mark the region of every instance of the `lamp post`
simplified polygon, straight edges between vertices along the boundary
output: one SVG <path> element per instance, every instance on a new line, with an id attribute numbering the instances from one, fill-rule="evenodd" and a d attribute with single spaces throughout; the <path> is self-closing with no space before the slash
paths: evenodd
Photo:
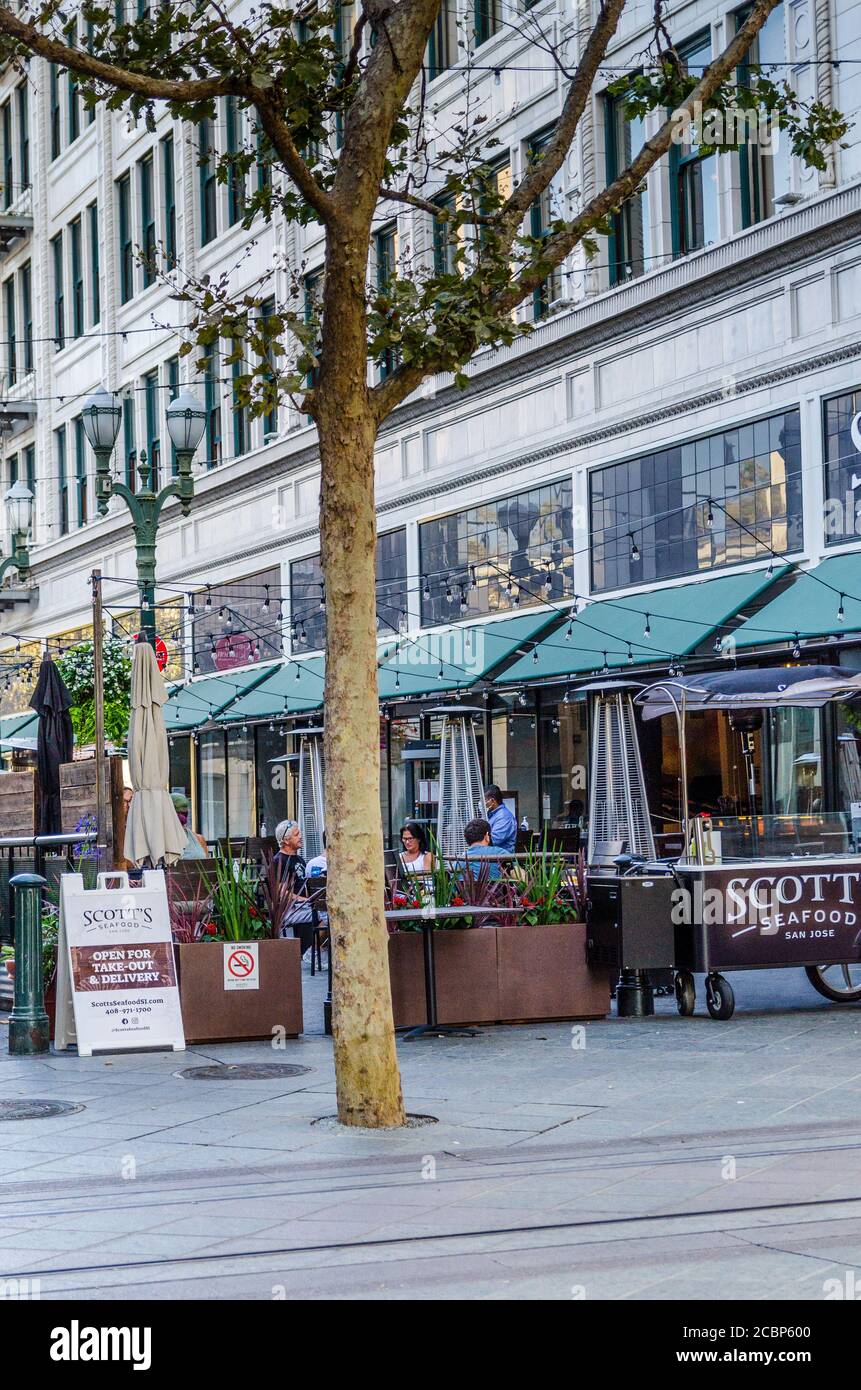
<path id="1" fill-rule="evenodd" d="M 4 501 L 7 511 L 12 538 L 12 554 L 0 562 L 0 583 L 8 569 L 15 568 L 22 582 L 26 582 L 30 569 L 30 564 L 27 540 L 31 525 L 34 502 L 34 493 L 19 479 L 5 494 Z"/>
<path id="2" fill-rule="evenodd" d="M 183 514 L 187 515 L 193 498 L 192 459 L 204 432 L 206 411 L 187 389 L 168 405 L 166 412 L 168 434 L 176 451 L 177 475 L 156 493 L 153 467 L 143 450 L 137 467 L 140 483 L 136 491 L 111 476 L 111 458 L 121 423 L 122 409 L 119 399 L 100 387 L 82 408 L 83 426 L 96 458 L 96 502 L 100 514 L 106 514 L 111 495 L 121 497 L 130 511 L 135 542 L 142 631 L 147 642 L 155 647 L 155 580 L 157 531 L 162 508 L 169 497 L 178 496 Z"/>

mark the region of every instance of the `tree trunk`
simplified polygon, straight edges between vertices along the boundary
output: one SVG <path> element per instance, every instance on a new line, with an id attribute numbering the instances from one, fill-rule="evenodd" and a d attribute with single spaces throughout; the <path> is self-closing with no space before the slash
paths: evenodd
<path id="1" fill-rule="evenodd" d="M 383 1127 L 402 1125 L 404 1114 L 392 1015 L 384 902 L 383 844 L 379 787 L 380 747 L 376 652 L 374 448 L 377 427 L 367 392 L 363 294 L 351 296 L 344 281 L 363 287 L 364 257 L 347 278 L 332 271 L 330 252 L 323 323 L 336 321 L 326 372 L 315 393 L 321 460 L 321 549 L 326 598 L 325 759 L 325 802 L 329 880 L 327 900 L 333 949 L 333 1037 L 339 1120 L 344 1124 Z M 331 302 L 339 302 L 339 309 L 329 312 Z"/>

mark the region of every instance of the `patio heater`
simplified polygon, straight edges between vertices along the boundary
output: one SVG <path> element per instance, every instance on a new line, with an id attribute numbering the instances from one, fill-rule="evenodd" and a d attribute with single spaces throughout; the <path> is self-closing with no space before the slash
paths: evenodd
<path id="1" fill-rule="evenodd" d="M 323 840 L 325 828 L 324 799 L 323 730 L 321 726 L 294 730 L 294 734 L 299 736 L 298 768 L 297 818 L 302 832 L 303 847 L 305 859 L 311 859 L 323 853 L 324 845 Z"/>
<path id="2" fill-rule="evenodd" d="M 436 836 L 442 856 L 456 856 L 465 853 L 464 827 L 470 819 L 485 818 L 487 814 L 473 718 L 485 714 L 483 709 L 465 706 L 443 706 L 429 711 L 443 716 L 440 750 L 439 797 Z"/>
<path id="3" fill-rule="evenodd" d="M 588 863 L 591 868 L 609 868 L 622 853 L 654 860 L 655 850 L 635 722 L 632 695 L 642 686 L 631 682 L 614 682 L 601 685 L 594 684 L 585 688 L 596 693 L 593 710 L 589 820 Z"/>

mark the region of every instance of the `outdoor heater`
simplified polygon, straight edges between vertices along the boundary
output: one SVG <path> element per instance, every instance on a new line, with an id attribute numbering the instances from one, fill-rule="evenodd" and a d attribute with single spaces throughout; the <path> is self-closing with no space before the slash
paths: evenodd
<path id="1" fill-rule="evenodd" d="M 325 825 L 324 801 L 323 726 L 293 730 L 299 736 L 297 815 L 302 834 L 304 857 L 310 859 L 323 854 Z"/>
<path id="2" fill-rule="evenodd" d="M 487 817 L 473 718 L 485 714 L 483 709 L 466 706 L 442 706 L 429 711 L 443 716 L 440 746 L 439 796 L 436 838 L 443 857 L 462 855 L 465 849 L 464 828 L 471 819 Z"/>

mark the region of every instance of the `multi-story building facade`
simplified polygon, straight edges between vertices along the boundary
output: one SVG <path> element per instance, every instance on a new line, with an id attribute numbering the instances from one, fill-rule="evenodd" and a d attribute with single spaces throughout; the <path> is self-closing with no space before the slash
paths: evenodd
<path id="1" fill-rule="evenodd" d="M 658 163 L 589 262 L 579 250 L 519 312 L 534 328 L 510 347 L 477 354 L 463 391 L 447 375 L 431 380 L 383 426 L 377 454 L 384 825 L 390 836 L 406 813 L 432 813 L 434 770 L 417 759 L 435 724 L 424 700 L 457 687 L 487 694 L 482 743 L 486 771 L 512 792 L 531 826 L 579 814 L 588 759 L 585 706 L 570 694 L 571 679 L 609 666 L 658 671 L 706 657 L 748 617 L 735 651 L 777 660 L 817 653 L 860 664 L 850 636 L 861 631 L 861 559 L 852 498 L 861 458 L 861 135 L 855 125 L 818 174 L 790 155 L 751 144 L 706 158 L 682 143 Z M 273 302 L 286 303 L 298 267 L 309 300 L 322 267 L 322 234 L 279 221 L 243 228 L 241 188 L 216 182 L 211 151 L 235 148 L 241 115 L 226 102 L 214 122 L 191 127 L 160 113 L 152 132 L 100 107 L 88 113 L 69 77 L 33 60 L 25 80 L 8 69 L 0 84 L 3 206 L 0 222 L 0 318 L 3 324 L 2 466 L 6 483 L 24 478 L 37 495 L 32 548 L 34 601 L 5 609 L 6 646 L 58 640 L 89 627 L 91 570 L 99 567 L 118 633 L 134 631 L 134 553 L 127 512 L 117 504 L 100 519 L 80 408 L 100 382 L 124 400 L 116 470 L 131 483 L 142 449 L 165 481 L 172 469 L 164 406 L 184 384 L 198 393 L 208 412 L 190 516 L 168 506 L 159 532 L 160 631 L 186 684 L 175 704 L 174 783 L 191 788 L 206 836 L 255 833 L 287 808 L 291 791 L 271 775 L 292 716 L 320 705 L 324 614 L 317 529 L 319 474 L 313 425 L 289 404 L 256 421 L 234 407 L 228 351 L 212 352 L 205 374 L 178 351 L 186 307 L 136 253 L 155 250 L 177 277 L 231 272 L 237 290 L 274 265 Z M 552 58 L 517 31 L 500 0 L 447 1 L 430 47 L 427 92 L 432 149 L 463 100 L 464 58 L 456 34 L 472 34 L 471 96 L 495 139 L 494 171 L 501 191 L 517 180 L 560 109 L 563 79 Z M 845 0 L 783 0 L 759 38 L 756 58 L 805 97 L 818 97 L 857 122 L 861 100 L 861 5 Z M 652 7 L 630 0 L 568 160 L 527 225 L 533 235 L 609 181 L 660 121 L 630 122 L 607 90 L 615 75 L 644 61 Z M 448 251 L 421 210 L 381 208 L 369 274 L 384 280 L 406 255 L 444 260 Z M 722 49 L 745 11 L 717 0 L 672 5 L 668 25 L 692 71 Z M 843 557 L 840 582 L 812 580 L 828 619 L 766 620 L 772 595 L 802 593 L 804 573 Z M 539 0 L 529 11 L 572 54 L 590 15 L 569 0 Z M 702 804 L 732 784 L 731 754 L 715 735 L 702 741 Z M 673 756 L 659 741 L 648 755 L 657 796 L 672 819 Z M 797 795 L 796 779 L 763 753 L 761 775 L 776 807 Z M 789 750 L 819 748 L 828 731 L 805 724 Z M 835 760 L 821 752 L 831 801 L 843 794 Z M 279 685 L 262 679 L 285 658 Z"/>

